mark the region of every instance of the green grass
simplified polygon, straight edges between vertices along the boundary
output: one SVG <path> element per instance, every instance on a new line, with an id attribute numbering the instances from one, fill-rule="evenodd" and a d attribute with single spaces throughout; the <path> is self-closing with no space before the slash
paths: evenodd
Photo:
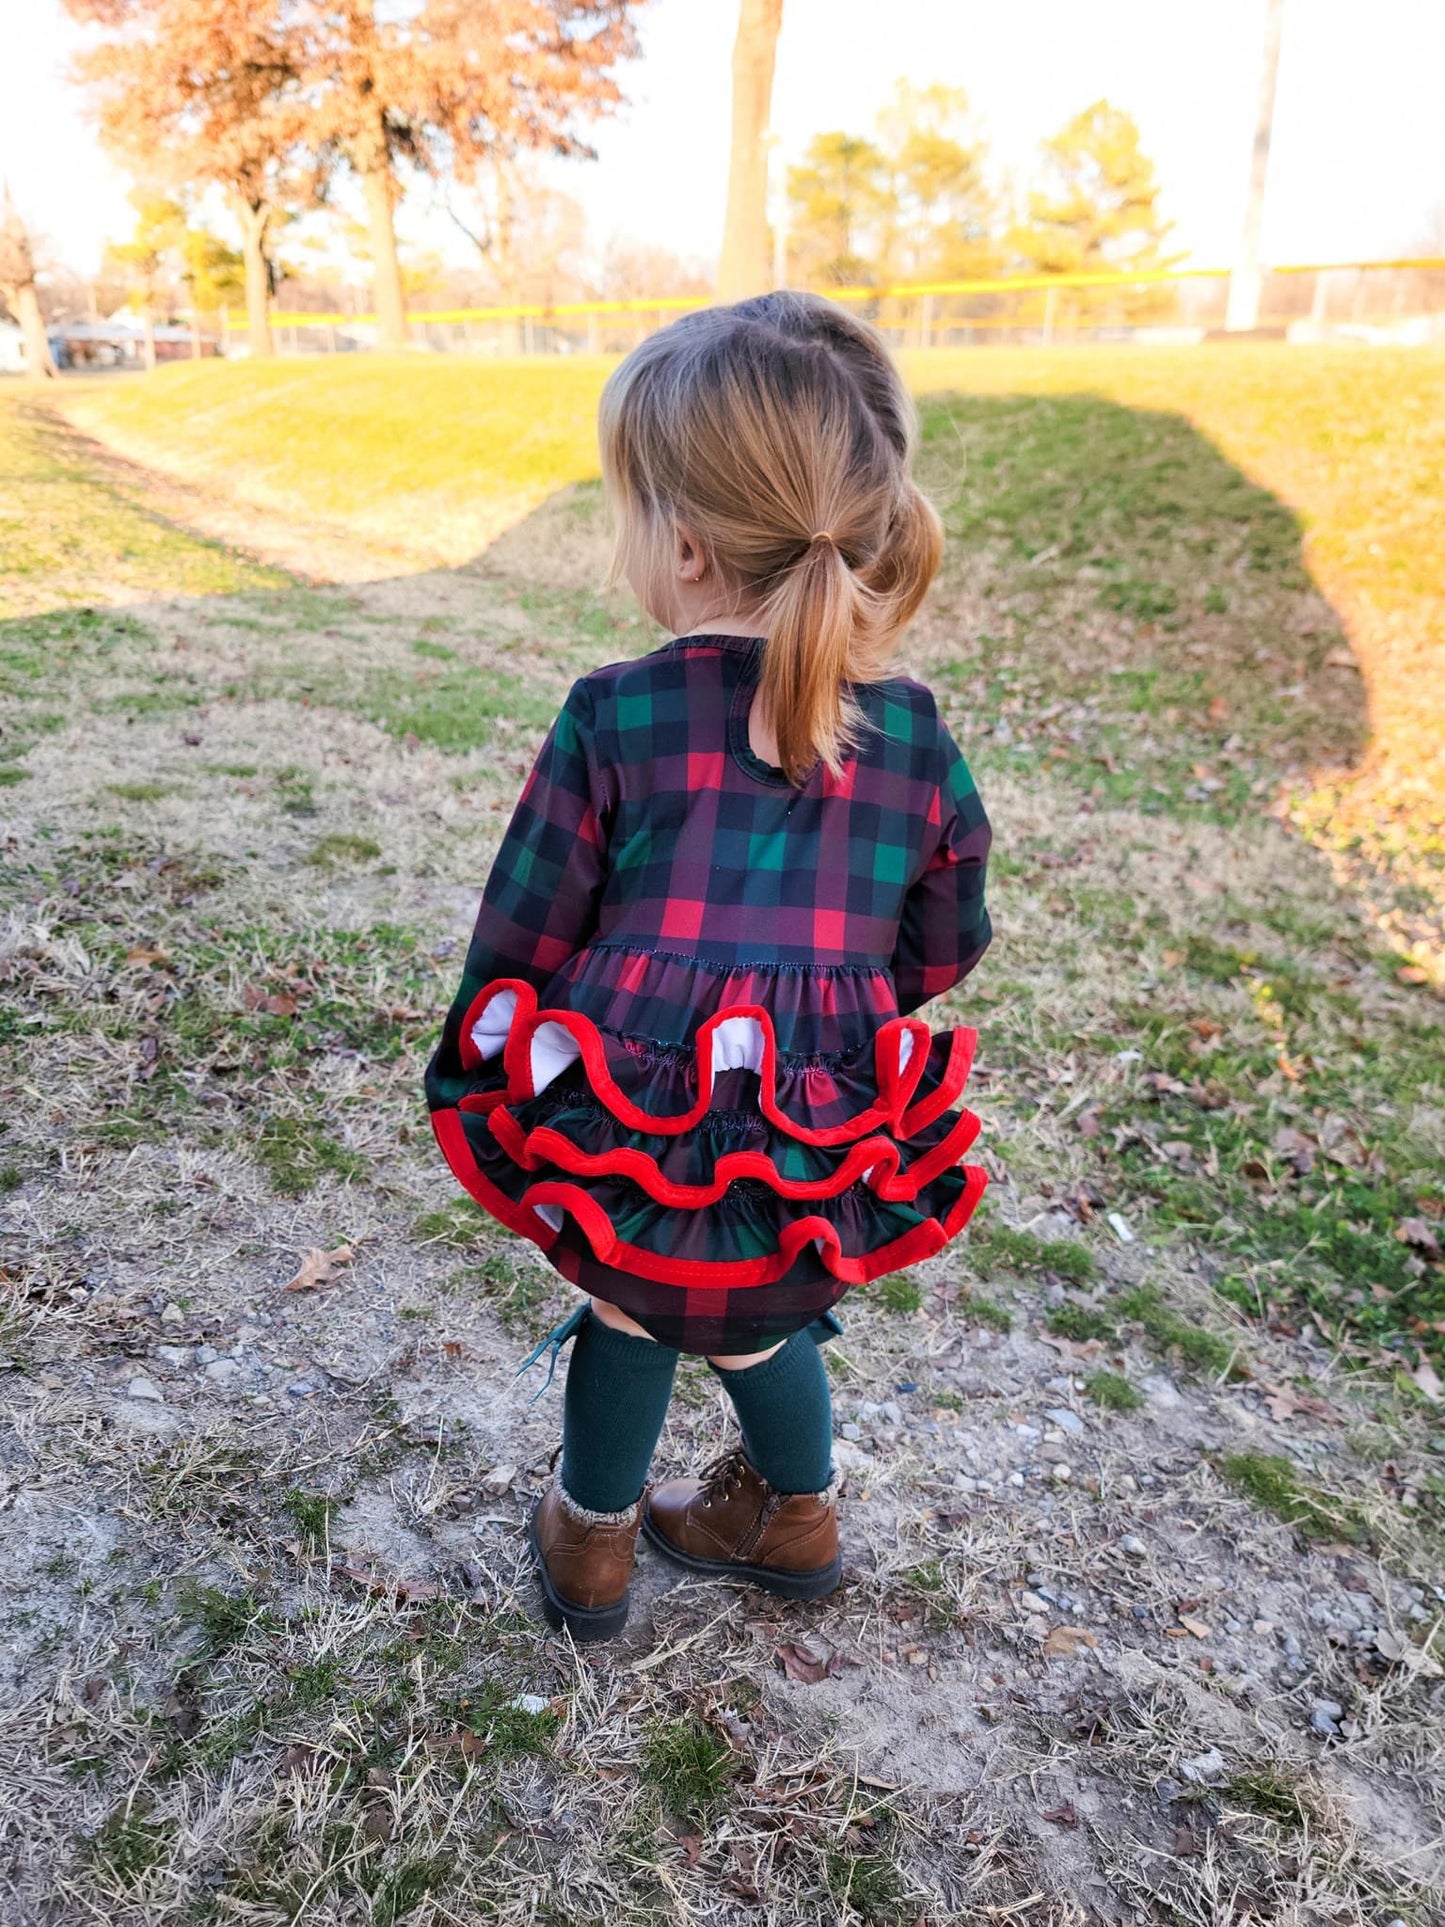
<path id="1" fill-rule="evenodd" d="M 959 1302 L 960 1312 L 967 1320 L 1001 1333 L 1008 1333 L 1013 1327 L 1013 1317 L 1010 1311 L 989 1297 L 969 1288 L 961 1297 Z"/>
<path id="2" fill-rule="evenodd" d="M 7 678 L 28 673 L 48 682 L 63 668 L 48 653 L 73 641 L 79 624 L 103 631 L 133 620 L 81 605 L 152 595 L 208 595 L 285 586 L 288 577 L 174 525 L 148 505 L 139 488 L 97 464 L 94 451 L 61 424 L 34 398 L 7 387 L 0 395 L 0 694 L 8 693 Z M 7 617 L 29 618 L 17 628 L 2 620 Z"/>
<path id="3" fill-rule="evenodd" d="M 1071 1240 L 1042 1240 L 1030 1233 L 990 1221 L 983 1224 L 970 1238 L 968 1249 L 974 1267 L 987 1277 L 999 1269 L 1019 1272 L 1046 1271 L 1080 1282 L 1090 1279 L 1096 1271 L 1094 1259 L 1086 1247 Z"/>
<path id="4" fill-rule="evenodd" d="M 1144 1403 L 1142 1396 L 1126 1378 L 1104 1368 L 1089 1374 L 1084 1386 L 1086 1394 L 1094 1403 L 1107 1410 L 1126 1413 L 1140 1409 Z"/>
<path id="5" fill-rule="evenodd" d="M 147 1805 L 144 1801 L 116 1809 L 85 1844 L 86 1855 L 96 1868 L 126 1888 L 136 1887 L 148 1872 L 165 1858 L 176 1831 L 176 1821 L 149 1819 Z"/>
<path id="6" fill-rule="evenodd" d="M 472 356 L 399 357 L 361 355 L 329 358 L 299 367 L 295 362 L 172 364 L 144 381 L 68 383 L 64 402 L 70 420 L 139 458 L 184 464 L 187 471 L 281 511 L 345 526 L 382 544 L 456 563 L 471 557 L 500 520 L 596 473 L 595 405 L 610 362 L 592 357 L 481 364 Z"/>
<path id="7" fill-rule="evenodd" d="M 1219 1461 L 1220 1474 L 1259 1509 L 1269 1512 L 1291 1526 L 1306 1540 L 1365 1542 L 1369 1537 L 1368 1529 L 1356 1511 L 1302 1479 L 1291 1462 L 1280 1456 L 1249 1452 L 1226 1454 Z"/>
<path id="8" fill-rule="evenodd" d="M 521 677 L 490 669 L 464 668 L 429 675 L 418 673 L 383 677 L 357 698 L 355 706 L 393 735 L 412 738 L 453 754 L 485 747 L 497 735 L 499 725 L 541 730 L 551 724 L 565 691 L 536 693 Z"/>
<path id="9" fill-rule="evenodd" d="M 278 1117 L 266 1121 L 255 1141 L 256 1154 L 274 1191 L 298 1197 L 312 1188 L 323 1175 L 333 1175 L 347 1181 L 358 1181 L 368 1173 L 368 1160 L 346 1148 L 322 1126 L 303 1119 Z"/>
<path id="10" fill-rule="evenodd" d="M 313 1552 L 324 1550 L 330 1541 L 330 1529 L 332 1517 L 336 1509 L 336 1501 L 326 1494 L 297 1488 L 285 1493 L 282 1499 L 283 1507 L 294 1523 L 303 1543 Z"/>
<path id="11" fill-rule="evenodd" d="M 904 1897 L 904 1888 L 897 1865 L 887 1853 L 859 1854 L 830 1848 L 826 1864 L 827 1889 L 838 1904 L 867 1922 L 883 1922 L 900 1918 L 899 1909 Z"/>
<path id="12" fill-rule="evenodd" d="M 1105 1311 L 1073 1302 L 1066 1302 L 1052 1309 L 1048 1318 L 1049 1329 L 1058 1336 L 1077 1342 L 1096 1340 L 1111 1342 L 1118 1338 L 1117 1321 Z"/>
<path id="13" fill-rule="evenodd" d="M 1234 1773 L 1226 1784 L 1225 1797 L 1236 1806 L 1273 1821 L 1283 1828 L 1293 1831 L 1304 1825 L 1309 1815 L 1309 1808 L 1298 1781 L 1284 1769 L 1267 1765 Z"/>
<path id="14" fill-rule="evenodd" d="M 714 1733 L 695 1718 L 656 1722 L 649 1735 L 642 1763 L 642 1781 L 656 1792 L 665 1809 L 688 1819 L 699 1819 L 719 1804 L 733 1776 L 735 1764 L 730 1748 Z"/>
<path id="15" fill-rule="evenodd" d="M 1225 1374 L 1234 1362 L 1237 1348 L 1217 1333 L 1182 1315 L 1169 1305 L 1154 1287 L 1140 1286 L 1125 1293 L 1115 1302 L 1120 1316 L 1140 1323 L 1149 1340 L 1162 1351 L 1174 1353 L 1192 1369 L 1216 1376 Z"/>
<path id="16" fill-rule="evenodd" d="M 319 840 L 308 855 L 307 861 L 320 867 L 324 867 L 371 862 L 381 857 L 381 847 L 374 839 L 350 833 L 333 833 Z"/>
<path id="17" fill-rule="evenodd" d="M 897 1314 L 909 1314 L 919 1310 L 923 1303 L 922 1287 L 916 1279 L 904 1273 L 893 1273 L 880 1278 L 872 1288 L 886 1309 Z"/>

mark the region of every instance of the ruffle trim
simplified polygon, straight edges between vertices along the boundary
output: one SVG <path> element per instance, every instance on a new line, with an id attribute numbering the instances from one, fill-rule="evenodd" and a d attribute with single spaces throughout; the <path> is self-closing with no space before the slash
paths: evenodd
<path id="1" fill-rule="evenodd" d="M 778 1101 L 778 1052 L 770 1013 L 762 1006 L 734 1006 L 715 1013 L 697 1028 L 693 1054 L 698 1097 L 685 1110 L 657 1115 L 627 1097 L 609 1070 L 602 1035 L 590 1018 L 566 1009 L 539 1010 L 536 988 L 520 979 L 496 979 L 474 998 L 461 1026 L 460 1066 L 474 1075 L 499 1061 L 504 1083 L 431 1113 L 439 1146 L 462 1186 L 499 1222 L 565 1263 L 564 1215 L 571 1218 L 599 1263 L 662 1284 L 727 1290 L 782 1280 L 811 1245 L 825 1270 L 844 1284 L 861 1284 L 932 1256 L 963 1229 L 985 1191 L 987 1173 L 959 1162 L 979 1134 L 978 1118 L 962 1111 L 939 1139 L 906 1163 L 900 1143 L 944 1119 L 968 1080 L 977 1034 L 963 1028 L 936 1042 L 922 1019 L 898 1017 L 883 1024 L 873 1038 L 877 1097 L 845 1121 L 814 1128 L 787 1114 Z M 851 1147 L 832 1171 L 817 1179 L 788 1178 L 770 1155 L 750 1150 L 724 1152 L 704 1184 L 681 1184 L 668 1177 L 647 1151 L 623 1143 L 592 1153 L 548 1124 L 527 1129 L 507 1108 L 527 1102 L 579 1057 L 591 1094 L 621 1126 L 641 1134 L 673 1136 L 698 1128 L 711 1106 L 716 1066 L 736 1069 L 737 1019 L 761 1042 L 757 1071 L 761 1115 L 782 1134 L 812 1147 Z M 733 1183 L 755 1181 L 786 1202 L 838 1200 L 862 1184 L 883 1203 L 923 1206 L 916 1223 L 872 1249 L 845 1251 L 838 1226 L 817 1212 L 780 1223 L 776 1250 L 753 1257 L 712 1261 L 664 1254 L 622 1238 L 605 1208 L 578 1178 L 631 1182 L 658 1204 L 692 1212 L 720 1203 Z M 554 1172 L 510 1196 L 487 1173 L 467 1133 L 467 1117 L 483 1117 L 499 1152 L 516 1172 Z M 921 1195 L 941 1180 L 948 1199 L 940 1214 Z M 937 1082 L 920 1097 L 925 1074 L 941 1053 Z"/>
<path id="2" fill-rule="evenodd" d="M 500 1039 L 505 1088 L 462 1099 L 464 1109 L 481 1112 L 531 1099 L 559 1071 L 580 1056 L 590 1088 L 619 1122 L 635 1130 L 664 1136 L 694 1130 L 710 1108 L 714 1081 L 715 1034 L 741 1020 L 758 1025 L 762 1040 L 759 1104 L 763 1116 L 778 1130 L 806 1144 L 825 1147 L 851 1143 L 877 1128 L 905 1140 L 937 1120 L 961 1095 L 971 1071 L 978 1034 L 969 1028 L 954 1029 L 938 1082 L 924 1097 L 915 1099 L 931 1053 L 932 1035 L 924 1020 L 902 1016 L 887 1020 L 874 1035 L 875 1073 L 879 1096 L 849 1120 L 813 1128 L 786 1114 L 778 1100 L 778 1051 L 770 1012 L 761 1005 L 738 1005 L 715 1012 L 698 1027 L 693 1048 L 698 1097 L 685 1111 L 655 1114 L 634 1103 L 611 1075 L 599 1029 L 589 1017 L 568 1009 L 539 1010 L 536 988 L 522 979 L 495 979 L 478 993 L 462 1021 L 458 1053 L 463 1070 L 477 1072 L 495 1052 L 483 1053 L 477 1035 Z"/>
<path id="3" fill-rule="evenodd" d="M 433 1127 L 444 1157 L 467 1192 L 502 1224 L 547 1252 L 561 1236 L 563 1213 L 573 1217 L 599 1262 L 662 1284 L 734 1288 L 766 1285 L 784 1277 L 808 1245 L 814 1245 L 825 1268 L 843 1284 L 862 1284 L 935 1255 L 966 1225 L 989 1181 L 982 1167 L 963 1167 L 964 1186 L 942 1219 L 927 1216 L 896 1239 L 862 1253 L 845 1253 L 836 1226 L 820 1215 L 792 1219 L 781 1229 L 777 1251 L 751 1259 L 713 1262 L 664 1256 L 622 1239 L 598 1201 L 577 1184 L 548 1179 L 529 1186 L 518 1200 L 511 1199 L 485 1175 L 472 1156 L 460 1112 L 445 1109 L 432 1114 Z"/>

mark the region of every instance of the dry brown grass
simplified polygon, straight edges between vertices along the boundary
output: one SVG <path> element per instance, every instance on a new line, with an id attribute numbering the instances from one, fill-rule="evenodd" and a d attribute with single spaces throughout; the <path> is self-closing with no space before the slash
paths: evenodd
<path id="1" fill-rule="evenodd" d="M 181 599 L 156 580 L 128 616 L 0 629 L 29 666 L 10 693 L 25 779 L 4 791 L 4 1193 L 0 1576 L 7 1593 L 0 1917 L 26 1923 L 748 1923 L 1333 1923 L 1428 1922 L 1443 1908 L 1438 1456 L 1412 1388 L 1364 1373 L 1285 1297 L 1263 1318 L 1219 1295 L 1219 1254 L 1076 1126 L 1085 1111 L 1151 1103 L 1113 1028 L 1141 1000 L 1274 1036 L 1247 981 L 1213 982 L 1165 956 L 1217 929 L 1221 900 L 1251 928 L 1287 906 L 1298 928 L 1342 929 L 1348 909 L 1327 869 L 1267 817 L 1090 795 L 1089 755 L 1016 765 L 1012 747 L 978 744 L 999 841 L 1000 955 L 964 1009 L 985 1031 L 984 1098 L 997 1208 L 972 1247 L 922 1268 L 916 1312 L 856 1295 L 832 1361 L 845 1489 L 845 1585 L 808 1610 L 686 1581 L 644 1554 L 628 1635 L 582 1656 L 540 1628 L 520 1529 L 555 1444 L 558 1402 L 511 1378 L 528 1336 L 564 1305 L 554 1280 L 455 1198 L 419 1116 L 418 1071 L 537 725 L 471 711 L 472 747 L 440 747 L 427 692 L 463 670 L 544 710 L 580 666 L 643 644 L 627 617 L 532 579 L 555 545 L 597 541 L 584 498 L 520 530 L 486 572 Z M 1303 1538 L 1223 1475 L 1227 1455 L 1282 1456 L 1358 1538 Z M 1418 998 L 1365 950 L 1352 968 L 1353 1026 L 1391 1066 L 1411 1055 Z M 686 1369 L 660 1456 L 670 1470 L 709 1456 L 725 1421 L 714 1382 Z M 1249 1375 L 1197 1365 L 1120 1306 L 1146 1286 Z M 1034 593 L 993 562 L 951 590 L 956 639 L 987 628 L 972 602 Z M 358 1256 L 324 1292 L 284 1293 L 303 1251 L 348 1242 Z M 1071 1354 L 1049 1328 L 1066 1304 L 1094 1310 L 1111 1335 Z M 1194 1176 L 1254 1236 L 1257 1221 L 1193 1135 Z M 1082 1389 L 1102 1363 L 1140 1391 L 1137 1413 L 1106 1413 Z M 1137 1240 L 1124 1247 L 1077 1187 L 1110 1188 Z M 790 1678 L 782 1652 L 802 1646 L 822 1678 Z M 1310 1726 L 1320 1700 L 1342 1707 L 1328 1737 Z M 1278 1387 L 1320 1402 L 1279 1418 Z"/>

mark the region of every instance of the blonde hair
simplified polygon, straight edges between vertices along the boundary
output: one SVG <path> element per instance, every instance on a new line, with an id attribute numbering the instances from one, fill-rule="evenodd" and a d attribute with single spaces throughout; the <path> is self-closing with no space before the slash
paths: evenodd
<path id="1" fill-rule="evenodd" d="M 759 694 L 787 775 L 800 785 L 820 758 L 836 776 L 866 724 L 849 684 L 877 681 L 899 633 L 916 612 L 939 565 L 943 535 L 937 514 L 910 477 L 917 427 L 911 400 L 875 330 L 819 296 L 782 292 L 685 316 L 646 339 L 609 377 L 601 400 L 600 435 L 604 482 L 619 523 L 613 578 L 632 568 L 654 574 L 679 522 L 694 530 L 726 593 L 757 607 L 764 646 Z"/>

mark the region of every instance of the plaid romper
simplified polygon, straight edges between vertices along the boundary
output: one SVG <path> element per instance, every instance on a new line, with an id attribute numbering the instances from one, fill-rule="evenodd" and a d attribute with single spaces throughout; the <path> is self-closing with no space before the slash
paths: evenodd
<path id="1" fill-rule="evenodd" d="M 933 1035 L 914 1010 L 970 972 L 991 939 L 983 891 L 990 828 L 964 761 L 925 686 L 904 678 L 854 687 L 870 727 L 837 781 L 819 763 L 801 788 L 751 751 L 747 717 L 765 646 L 756 638 L 708 635 L 673 641 L 638 659 L 598 669 L 574 684 L 526 783 L 486 885 L 462 981 L 425 1080 L 434 1129 L 452 1170 L 474 1199 L 582 1290 L 616 1304 L 661 1341 L 695 1353 L 753 1351 L 814 1323 L 848 1288 L 934 1255 L 966 1224 L 985 1186 L 984 1171 L 961 1163 L 980 1126 L 958 1103 L 969 1073 L 976 1033 L 962 1028 Z"/>

